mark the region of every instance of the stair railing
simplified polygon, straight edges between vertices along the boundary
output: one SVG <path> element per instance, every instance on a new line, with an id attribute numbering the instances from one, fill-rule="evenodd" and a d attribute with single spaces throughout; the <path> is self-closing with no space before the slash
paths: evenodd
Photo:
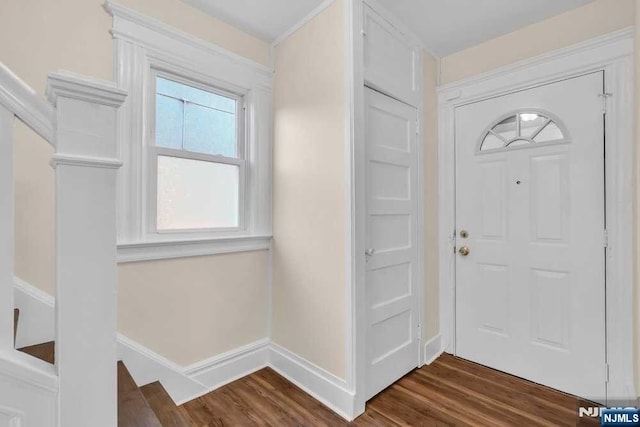
<path id="1" fill-rule="evenodd" d="M 13 348 L 13 291 L 15 227 L 14 220 L 14 153 L 13 126 L 16 118 L 23 122 L 56 148 L 50 164 L 55 168 L 56 345 L 57 405 L 55 419 L 51 424 L 66 427 L 117 426 L 117 357 L 116 334 L 117 329 L 116 288 L 116 173 L 121 165 L 116 140 L 116 111 L 125 100 L 126 93 L 108 82 L 91 79 L 64 72 L 49 74 L 47 88 L 48 103 L 40 97 L 5 66 L 0 63 L 0 358 L 18 357 Z M 36 364 L 29 368 L 36 372 L 39 368 Z"/>

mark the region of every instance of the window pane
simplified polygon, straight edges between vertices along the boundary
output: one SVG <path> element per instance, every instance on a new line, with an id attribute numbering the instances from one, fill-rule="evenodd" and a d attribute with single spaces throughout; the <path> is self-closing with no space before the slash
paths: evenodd
<path id="1" fill-rule="evenodd" d="M 514 115 L 504 120 L 498 124 L 492 129 L 495 133 L 499 135 L 507 141 L 509 141 L 516 138 L 516 116 Z"/>
<path id="2" fill-rule="evenodd" d="M 186 107 L 185 128 L 185 139 L 184 150 L 229 157 L 237 157 L 236 119 L 236 115 L 226 112 L 205 107 L 195 104 L 187 103 Z"/>
<path id="3" fill-rule="evenodd" d="M 239 226 L 239 166 L 164 156 L 158 156 L 157 201 L 157 230 L 180 230 L 214 228 L 231 228 Z"/>
<path id="4" fill-rule="evenodd" d="M 183 115 L 183 102 L 181 101 L 158 94 L 156 97 L 156 145 L 162 147 L 178 149 L 182 149 L 183 142 L 182 138 L 184 118 Z"/>
<path id="5" fill-rule="evenodd" d="M 238 157 L 237 136 L 237 100 L 173 81 L 158 77 L 156 81 L 157 101 L 157 138 L 156 145 L 158 146 L 208 154 L 234 157 Z"/>
<path id="6" fill-rule="evenodd" d="M 520 136 L 525 137 L 530 137 L 546 122 L 547 118 L 541 115 L 534 113 L 522 113 L 519 115 L 520 119 L 521 132 Z"/>
<path id="7" fill-rule="evenodd" d="M 485 137 L 481 145 L 480 151 L 496 149 L 505 147 L 505 142 L 501 139 L 489 132 Z"/>
<path id="8" fill-rule="evenodd" d="M 535 142 L 545 142 L 558 141 L 564 139 L 564 135 L 558 126 L 554 122 L 550 122 L 534 139 Z"/>
<path id="9" fill-rule="evenodd" d="M 163 94 L 175 98 L 185 100 L 193 103 L 235 114 L 236 112 L 236 100 L 180 83 L 158 77 L 156 81 L 156 93 Z"/>

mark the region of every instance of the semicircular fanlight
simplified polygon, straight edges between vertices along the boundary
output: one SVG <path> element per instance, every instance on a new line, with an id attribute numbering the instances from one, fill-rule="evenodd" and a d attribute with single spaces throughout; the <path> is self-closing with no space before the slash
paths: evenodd
<path id="1" fill-rule="evenodd" d="M 506 118 L 502 118 L 488 129 L 483 136 L 479 148 L 480 152 L 507 149 L 520 148 L 537 144 L 544 143 L 544 144 L 566 142 L 568 138 L 564 127 L 557 118 L 552 118 L 550 114 L 538 111 L 524 110 L 507 116 Z"/>

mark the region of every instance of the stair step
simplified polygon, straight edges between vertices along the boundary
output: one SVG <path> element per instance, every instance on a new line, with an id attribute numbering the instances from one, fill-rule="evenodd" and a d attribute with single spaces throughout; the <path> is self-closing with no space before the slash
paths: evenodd
<path id="1" fill-rule="evenodd" d="M 154 382 L 140 388 L 147 401 L 164 427 L 189 427 L 191 424 L 185 420 L 180 410 L 175 404 L 163 386 L 158 382 Z"/>
<path id="2" fill-rule="evenodd" d="M 51 364 L 55 364 L 55 342 L 49 342 L 45 343 L 22 348 L 18 350 Z"/>
<path id="3" fill-rule="evenodd" d="M 122 362 L 118 362 L 118 427 L 163 427 L 148 403 L 140 389 L 137 386 L 126 367 Z"/>
<path id="4" fill-rule="evenodd" d="M 17 336 L 17 334 L 18 324 L 20 312 L 20 310 L 16 308 L 14 310 L 14 344 Z"/>

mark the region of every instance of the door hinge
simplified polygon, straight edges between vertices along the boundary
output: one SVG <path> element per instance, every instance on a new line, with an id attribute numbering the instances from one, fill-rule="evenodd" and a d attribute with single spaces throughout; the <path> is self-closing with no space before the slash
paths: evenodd
<path id="1" fill-rule="evenodd" d="M 605 372 L 604 370 L 605 376 L 605 382 L 607 382 L 608 383 L 610 379 L 610 366 L 609 364 L 605 364 Z"/>
<path id="2" fill-rule="evenodd" d="M 604 231 L 604 247 L 607 248 L 609 247 L 609 236 L 608 231 L 606 228 Z"/>
<path id="3" fill-rule="evenodd" d="M 608 104 L 607 99 L 611 97 L 613 97 L 614 94 L 613 93 L 605 92 L 597 95 L 602 99 L 603 107 L 602 105 L 602 110 L 603 114 L 606 114 L 607 112 L 607 106 Z"/>
<path id="4" fill-rule="evenodd" d="M 420 135 L 420 126 L 421 124 L 419 119 L 417 119 L 416 122 L 416 135 Z"/>

